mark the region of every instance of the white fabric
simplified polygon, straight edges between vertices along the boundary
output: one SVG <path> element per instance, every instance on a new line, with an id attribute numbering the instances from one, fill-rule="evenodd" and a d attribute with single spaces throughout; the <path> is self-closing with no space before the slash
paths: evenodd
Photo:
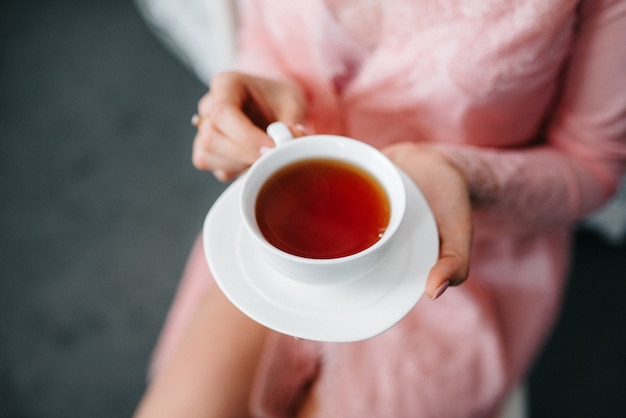
<path id="1" fill-rule="evenodd" d="M 520 385 L 512 392 L 506 400 L 502 410 L 499 418 L 528 418 L 526 389 L 524 385 Z"/>
<path id="2" fill-rule="evenodd" d="M 235 12 L 236 8 L 236 0 L 134 0 L 143 17 L 161 41 L 204 83 L 208 85 L 211 76 L 217 72 L 223 70 L 233 68 L 234 60 L 236 24 Z"/>
<path id="3" fill-rule="evenodd" d="M 583 227 L 599 233 L 604 238 L 611 243 L 618 244 L 626 242 L 626 177 L 622 181 L 620 189 L 614 198 L 606 205 L 598 211 L 587 218 L 583 224 Z"/>

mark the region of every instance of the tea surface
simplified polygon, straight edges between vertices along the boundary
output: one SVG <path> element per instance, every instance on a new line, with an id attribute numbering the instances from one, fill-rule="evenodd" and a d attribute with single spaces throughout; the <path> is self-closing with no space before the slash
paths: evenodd
<path id="1" fill-rule="evenodd" d="M 341 257 L 357 253 L 369 247 L 379 240 L 388 225 L 390 214 L 389 200 L 384 190 L 377 180 L 364 170 L 342 161 L 326 159 L 310 159 L 291 164 L 283 168 L 268 179 L 259 192 L 255 209 L 257 222 L 264 237 L 274 246 L 286 252 L 303 257 L 322 259 Z"/>

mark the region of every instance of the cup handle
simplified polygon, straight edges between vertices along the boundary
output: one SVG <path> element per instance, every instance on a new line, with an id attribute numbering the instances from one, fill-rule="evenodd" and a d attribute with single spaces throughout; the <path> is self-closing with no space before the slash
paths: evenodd
<path id="1" fill-rule="evenodd" d="M 282 122 L 278 121 L 272 123 L 267 127 L 266 131 L 277 147 L 294 139 L 293 136 L 289 128 Z"/>

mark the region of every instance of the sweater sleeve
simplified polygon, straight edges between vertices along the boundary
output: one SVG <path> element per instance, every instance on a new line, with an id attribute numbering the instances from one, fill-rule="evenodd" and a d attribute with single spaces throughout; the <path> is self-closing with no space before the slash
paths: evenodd
<path id="1" fill-rule="evenodd" d="M 465 146 L 441 145 L 441 150 L 467 176 L 477 216 L 494 228 L 502 226 L 529 231 L 570 224 L 602 205 L 614 192 L 626 167 L 626 49 L 623 44 L 626 37 L 626 2 L 618 0 L 583 1 L 580 11 L 580 22 L 576 42 L 565 72 L 562 91 L 552 114 L 541 145 L 520 149 L 496 150 Z"/>

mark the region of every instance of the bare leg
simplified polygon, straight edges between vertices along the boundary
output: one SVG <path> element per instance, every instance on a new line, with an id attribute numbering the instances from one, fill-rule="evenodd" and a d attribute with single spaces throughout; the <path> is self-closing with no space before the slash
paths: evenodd
<path id="1" fill-rule="evenodd" d="M 156 375 L 161 369 L 162 365 L 168 362 L 168 360 L 174 353 L 200 305 L 210 288 L 216 285 L 207 264 L 201 237 L 198 237 L 189 255 L 174 298 L 152 354 L 149 366 L 149 377 Z"/>
<path id="2" fill-rule="evenodd" d="M 139 406 L 135 417 L 167 417 L 182 416 L 191 418 L 196 417 L 248 417 L 248 402 L 253 378 L 267 330 L 243 314 L 228 301 L 217 286 L 212 286 L 202 300 L 178 348 L 154 378 Z"/>

